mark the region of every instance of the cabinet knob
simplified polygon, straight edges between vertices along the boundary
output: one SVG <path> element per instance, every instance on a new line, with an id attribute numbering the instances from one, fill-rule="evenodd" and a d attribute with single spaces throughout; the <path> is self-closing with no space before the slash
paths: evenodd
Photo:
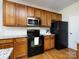
<path id="1" fill-rule="evenodd" d="M 69 34 L 72 35 L 72 33 Z"/>

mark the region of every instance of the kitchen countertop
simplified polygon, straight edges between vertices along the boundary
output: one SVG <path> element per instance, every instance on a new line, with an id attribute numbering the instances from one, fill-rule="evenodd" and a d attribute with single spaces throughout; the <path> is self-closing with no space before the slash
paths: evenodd
<path id="1" fill-rule="evenodd" d="M 27 37 L 27 35 L 0 35 L 0 39 L 5 39 L 14 38 L 18 38 Z M 50 35 L 54 36 L 56 34 L 46 34 L 43 36 L 52 36 Z"/>
<path id="2" fill-rule="evenodd" d="M 47 35 L 43 35 L 46 36 L 55 36 L 55 34 L 45 34 Z"/>
<path id="3" fill-rule="evenodd" d="M 26 37 L 28 36 L 26 35 L 0 35 L 0 39 L 3 39 L 14 38 Z"/>
<path id="4" fill-rule="evenodd" d="M 0 59 L 9 59 L 9 57 L 13 49 L 14 48 L 8 48 L 6 49 L 0 49 Z"/>

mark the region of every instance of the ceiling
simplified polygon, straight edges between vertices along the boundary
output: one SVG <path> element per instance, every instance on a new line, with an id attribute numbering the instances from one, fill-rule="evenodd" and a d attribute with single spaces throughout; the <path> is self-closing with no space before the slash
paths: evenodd
<path id="1" fill-rule="evenodd" d="M 45 8 L 50 9 L 57 11 L 59 11 L 72 4 L 78 1 L 79 1 L 79 0 L 21 0 L 22 1 L 32 5 L 32 4 L 38 6 Z M 20 1 L 20 0 L 19 0 L 19 1 Z"/>
<path id="2" fill-rule="evenodd" d="M 73 3 L 77 2 L 78 1 L 79 1 L 79 0 L 25 0 L 27 2 L 34 5 L 40 6 L 46 8 L 52 9 L 57 11 L 61 10 L 66 7 L 72 4 Z"/>

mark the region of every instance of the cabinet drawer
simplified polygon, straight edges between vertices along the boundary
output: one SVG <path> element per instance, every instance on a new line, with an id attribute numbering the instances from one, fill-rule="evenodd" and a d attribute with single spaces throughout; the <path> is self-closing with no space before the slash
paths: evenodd
<path id="1" fill-rule="evenodd" d="M 50 36 L 46 36 L 44 37 L 45 39 L 50 38 Z"/>
<path id="2" fill-rule="evenodd" d="M 13 39 L 2 39 L 1 41 L 0 39 L 0 44 L 8 43 L 12 43 L 13 41 Z"/>
<path id="3" fill-rule="evenodd" d="M 54 36 L 50 35 L 43 37 L 46 39 L 54 39 Z"/>
<path id="4" fill-rule="evenodd" d="M 15 42 L 22 42 L 27 40 L 27 38 L 17 38 Z"/>
<path id="5" fill-rule="evenodd" d="M 0 44 L 0 49 L 11 48 L 13 48 L 13 43 L 8 43 L 10 44 Z"/>

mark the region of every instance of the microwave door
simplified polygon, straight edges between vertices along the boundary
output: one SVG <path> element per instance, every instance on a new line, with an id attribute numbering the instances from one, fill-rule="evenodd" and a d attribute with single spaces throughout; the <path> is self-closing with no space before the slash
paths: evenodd
<path id="1" fill-rule="evenodd" d="M 34 20 L 34 24 L 36 27 L 39 23 L 38 22 L 38 20 Z"/>
<path id="2" fill-rule="evenodd" d="M 30 19 L 28 21 L 28 26 L 34 26 L 34 20 Z"/>

